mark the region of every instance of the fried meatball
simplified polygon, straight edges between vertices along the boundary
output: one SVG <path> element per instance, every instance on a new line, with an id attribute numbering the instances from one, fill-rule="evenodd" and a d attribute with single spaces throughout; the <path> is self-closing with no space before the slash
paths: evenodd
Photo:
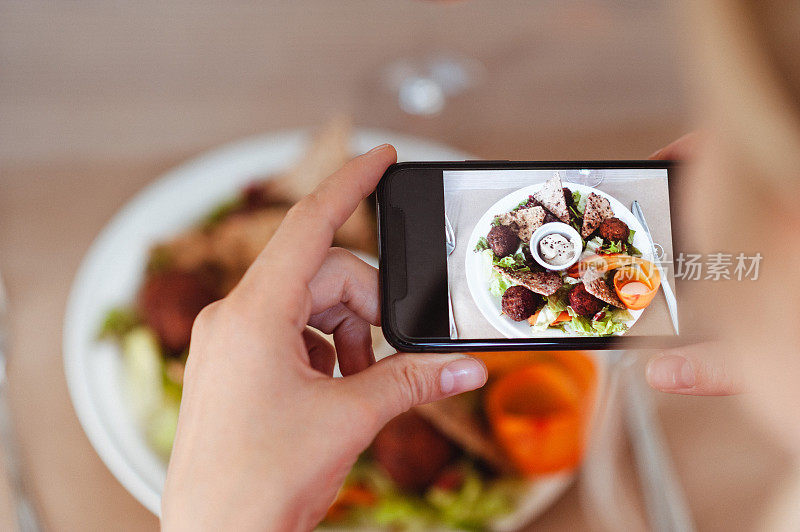
<path id="1" fill-rule="evenodd" d="M 532 315 L 538 309 L 540 299 L 532 291 L 525 287 L 521 286 L 511 286 L 505 292 L 502 297 L 501 304 L 503 313 L 515 321 L 521 321 L 526 319 Z"/>
<path id="2" fill-rule="evenodd" d="M 627 225 L 621 220 L 615 217 L 604 219 L 598 228 L 599 235 L 604 239 L 610 241 L 627 241 L 630 231 Z"/>
<path id="3" fill-rule="evenodd" d="M 509 255 L 515 252 L 520 244 L 520 240 L 516 233 L 509 227 L 504 225 L 498 225 L 492 227 L 487 236 L 488 243 L 494 254 L 501 258 Z"/>
<path id="4" fill-rule="evenodd" d="M 578 314 L 585 317 L 592 317 L 603 308 L 604 304 L 601 300 L 588 293 L 583 283 L 579 283 L 569 292 L 569 303 L 573 310 Z"/>
<path id="5" fill-rule="evenodd" d="M 377 435 L 372 445 L 373 456 L 399 487 L 409 490 L 422 491 L 435 481 L 443 470 L 456 455 L 456 447 L 422 417 L 413 412 L 409 411 L 391 420 Z"/>
<path id="6" fill-rule="evenodd" d="M 188 347 L 193 323 L 198 313 L 207 305 L 216 300 L 218 296 L 207 275 L 201 272 L 179 270 L 178 269 L 150 272 L 140 290 L 138 301 L 139 311 L 145 323 L 154 331 L 169 354 L 179 354 Z"/>

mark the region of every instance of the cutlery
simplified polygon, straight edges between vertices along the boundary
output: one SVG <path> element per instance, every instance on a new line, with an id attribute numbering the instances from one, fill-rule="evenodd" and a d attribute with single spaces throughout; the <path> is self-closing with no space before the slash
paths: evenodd
<path id="1" fill-rule="evenodd" d="M 7 301 L 4 287 L 0 276 L 0 445 L 2 449 L 6 474 L 11 490 L 11 495 L 16 515 L 16 521 L 19 532 L 36 532 L 40 530 L 32 505 L 25 492 L 21 476 L 18 452 L 14 434 L 8 398 L 7 358 L 6 354 L 8 329 L 7 314 Z"/>
<path id="2" fill-rule="evenodd" d="M 638 473 L 643 491 L 645 505 L 652 529 L 657 532 L 692 532 L 695 528 L 683 492 L 671 462 L 661 429 L 656 420 L 656 414 L 651 391 L 644 386 L 640 368 L 634 364 L 629 364 L 625 373 L 625 388 L 627 392 L 626 411 L 626 419 Z"/>
<path id="3" fill-rule="evenodd" d="M 447 256 L 451 255 L 455 249 L 456 243 L 455 234 L 449 219 L 445 213 L 445 225 L 446 247 Z M 458 332 L 455 323 L 451 296 L 449 286 L 448 289 L 448 299 L 449 321 L 450 335 L 451 339 L 458 339 Z"/>
<path id="4" fill-rule="evenodd" d="M 676 334 L 679 334 L 679 328 L 676 297 L 658 260 L 654 259 L 654 263 L 661 276 L 661 285 L 668 306 L 674 329 Z M 651 247 L 655 251 L 655 245 L 648 225 L 646 221 L 642 210 L 638 201 L 634 200 L 632 204 L 632 212 L 643 227 Z"/>

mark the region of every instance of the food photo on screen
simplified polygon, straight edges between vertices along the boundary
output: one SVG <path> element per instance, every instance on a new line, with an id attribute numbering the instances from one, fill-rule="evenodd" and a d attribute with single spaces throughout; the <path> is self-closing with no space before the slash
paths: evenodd
<path id="1" fill-rule="evenodd" d="M 451 321 L 459 339 L 536 338 L 632 336 L 669 336 L 678 333 L 676 313 L 661 293 L 675 288 L 671 264 L 673 254 L 667 168 L 610 168 L 596 169 L 564 168 L 560 169 L 524 169 L 444 171 L 446 239 L 455 246 L 447 245 L 448 286 L 451 303 Z"/>

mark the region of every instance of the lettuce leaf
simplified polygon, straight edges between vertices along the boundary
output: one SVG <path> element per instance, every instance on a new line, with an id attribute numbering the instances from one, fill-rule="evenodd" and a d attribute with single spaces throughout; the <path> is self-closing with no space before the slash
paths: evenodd
<path id="1" fill-rule="evenodd" d="M 585 203 L 584 199 L 579 191 L 576 190 L 572 192 L 572 196 L 574 204 L 580 215 L 579 217 L 582 217 L 585 209 Z"/>
<path id="2" fill-rule="evenodd" d="M 606 306 L 601 310 L 603 317 L 597 320 L 578 315 L 570 306 L 566 308 L 572 318 L 571 322 L 566 322 L 564 326 L 567 331 L 586 336 L 607 336 L 627 330 L 626 322 L 632 319 L 632 315 L 625 309 L 617 309 Z"/>
<path id="3" fill-rule="evenodd" d="M 493 296 L 497 297 L 501 297 L 505 292 L 512 284 L 505 277 L 495 270 L 491 270 L 489 281 L 489 291 Z"/>
<path id="4" fill-rule="evenodd" d="M 592 253 L 598 253 L 600 249 L 603 245 L 603 240 L 600 236 L 596 236 L 587 242 L 586 243 L 585 251 Z"/>
<path id="5" fill-rule="evenodd" d="M 572 286 L 564 286 L 555 293 L 546 297 L 546 303 L 539 313 L 535 322 L 531 326 L 533 330 L 538 331 L 546 330 L 550 325 L 562 312 L 568 308 L 567 301 L 567 296 Z"/>

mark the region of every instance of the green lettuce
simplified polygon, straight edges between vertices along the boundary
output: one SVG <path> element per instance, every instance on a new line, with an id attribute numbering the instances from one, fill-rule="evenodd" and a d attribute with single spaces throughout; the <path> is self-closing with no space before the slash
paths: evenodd
<path id="1" fill-rule="evenodd" d="M 495 270 L 491 270 L 489 281 L 489 290 L 492 295 L 498 297 L 502 297 L 505 291 L 513 284 L 501 274 Z"/>
<path id="2" fill-rule="evenodd" d="M 546 297 L 546 303 L 539 313 L 535 322 L 531 326 L 534 331 L 542 331 L 547 329 L 550 325 L 563 311 L 567 309 L 567 296 L 571 288 L 571 285 L 565 285 L 555 293 Z"/>
<path id="3" fill-rule="evenodd" d="M 567 310 L 572 317 L 571 321 L 564 324 L 568 331 L 587 336 L 609 336 L 616 333 L 623 332 L 627 330 L 626 322 L 632 319 L 632 315 L 625 309 L 612 309 L 607 306 L 602 309 L 603 318 L 595 320 L 579 315 L 568 305 Z"/>
<path id="4" fill-rule="evenodd" d="M 348 476 L 345 485 L 356 484 L 368 487 L 379 498 L 374 506 L 354 508 L 346 522 L 328 523 L 323 522 L 321 526 L 378 527 L 394 530 L 429 530 L 437 528 L 464 530 L 487 530 L 492 521 L 513 511 L 523 485 L 520 481 L 513 479 L 487 480 L 472 463 L 464 461 L 455 466 L 463 477 L 461 484 L 453 490 L 433 486 L 422 494 L 402 491 L 389 479 L 380 467 L 366 455 L 362 455 Z"/>
<path id="5" fill-rule="evenodd" d="M 515 253 L 517 254 L 507 256 L 500 259 L 495 258 L 492 262 L 496 265 L 511 269 L 518 270 L 526 268 L 525 259 L 524 255 L 521 253 Z"/>
<path id="6" fill-rule="evenodd" d="M 102 339 L 115 339 L 119 341 L 126 335 L 143 322 L 134 309 L 127 307 L 113 308 L 107 312 L 98 336 Z"/>

